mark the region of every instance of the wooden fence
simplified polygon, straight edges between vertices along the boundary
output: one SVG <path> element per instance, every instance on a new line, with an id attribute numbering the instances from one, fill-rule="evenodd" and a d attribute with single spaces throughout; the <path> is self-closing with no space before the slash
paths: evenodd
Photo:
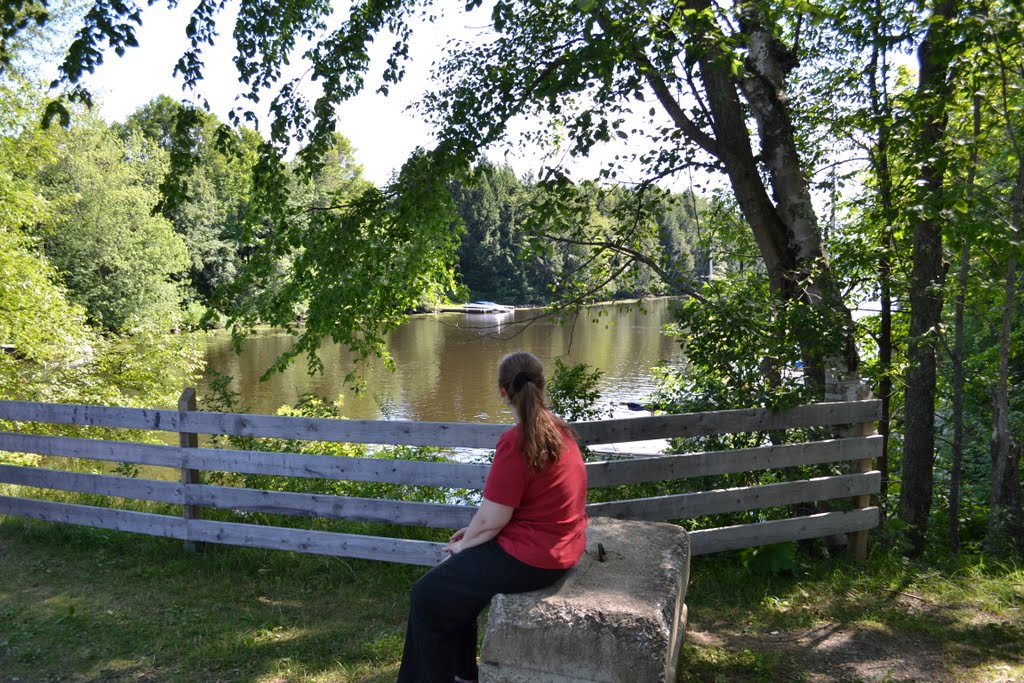
<path id="1" fill-rule="evenodd" d="M 442 543 L 201 519 L 204 507 L 455 529 L 467 524 L 476 508 L 468 506 L 263 490 L 203 484 L 197 472 L 212 471 L 473 489 L 482 489 L 488 464 L 436 462 L 238 450 L 198 447 L 197 435 L 227 435 L 370 444 L 478 448 L 492 448 L 508 425 L 323 419 L 195 411 L 194 392 L 187 389 L 177 411 L 0 401 L 0 420 L 9 421 L 11 431 L 0 432 L 0 451 L 176 468 L 182 471 L 181 482 L 75 472 L 16 465 L 0 465 L 0 483 L 182 505 L 183 517 L 31 498 L 0 496 L 0 514 L 18 516 L 181 539 L 187 543 L 211 542 L 433 566 L 443 558 Z M 785 410 L 755 409 L 617 419 L 574 424 L 583 445 L 620 444 L 636 441 L 825 426 L 853 436 L 810 442 L 723 451 L 629 458 L 587 463 L 589 488 L 844 462 L 846 474 L 754 486 L 590 504 L 588 514 L 645 520 L 676 520 L 838 499 L 853 499 L 852 509 L 691 531 L 693 555 L 845 533 L 850 534 L 852 555 L 863 558 L 868 530 L 878 525 L 878 508 L 870 505 L 870 496 L 880 490 L 880 473 L 871 469 L 872 459 L 880 455 L 881 438 L 873 434 L 881 402 L 871 400 L 807 405 Z M 33 423 L 155 430 L 180 434 L 179 446 L 34 434 Z"/>

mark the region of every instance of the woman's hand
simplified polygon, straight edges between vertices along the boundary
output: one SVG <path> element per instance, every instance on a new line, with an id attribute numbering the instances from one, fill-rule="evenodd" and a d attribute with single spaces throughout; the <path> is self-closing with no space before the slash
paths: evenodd
<path id="1" fill-rule="evenodd" d="M 455 532 L 449 539 L 448 544 L 443 547 L 442 550 L 452 555 L 456 554 L 462 550 L 462 545 L 461 541 L 464 537 L 469 527 L 465 527 Z"/>
<path id="2" fill-rule="evenodd" d="M 514 511 L 513 507 L 495 503 L 483 497 L 480 505 L 467 528 L 461 529 L 451 536 L 449 543 L 442 549 L 452 555 L 487 542 L 496 536 L 510 520 Z"/>

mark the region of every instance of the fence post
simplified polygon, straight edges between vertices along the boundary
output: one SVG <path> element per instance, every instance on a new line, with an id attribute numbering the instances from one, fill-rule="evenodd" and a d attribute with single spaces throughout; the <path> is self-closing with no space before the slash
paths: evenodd
<path id="1" fill-rule="evenodd" d="M 202 518 L 202 511 L 201 507 L 188 504 L 189 496 L 189 485 L 200 483 L 199 471 L 191 468 L 181 467 L 181 480 L 185 495 L 185 503 L 183 507 L 183 516 L 187 522 L 189 520 Z M 196 391 L 194 387 L 188 387 L 182 393 L 177 406 L 180 413 L 197 410 Z M 198 448 L 198 434 L 179 431 L 179 443 L 182 448 Z M 199 549 L 199 544 L 187 539 L 184 543 L 185 551 L 194 552 Z"/>
<path id="2" fill-rule="evenodd" d="M 837 369 L 826 372 L 826 382 L 825 397 L 826 401 L 851 401 L 868 400 L 873 397 L 867 385 L 861 381 L 857 373 L 842 372 Z M 847 552 L 850 558 L 857 562 L 864 562 L 867 556 L 868 530 L 848 532 Z M 871 422 L 843 426 L 838 429 L 837 437 L 854 437 L 869 436 L 876 433 L 876 424 Z M 873 468 L 873 462 L 871 458 L 852 461 L 851 473 L 867 473 Z M 860 510 L 871 506 L 871 496 L 866 494 L 853 497 L 854 506 Z"/>

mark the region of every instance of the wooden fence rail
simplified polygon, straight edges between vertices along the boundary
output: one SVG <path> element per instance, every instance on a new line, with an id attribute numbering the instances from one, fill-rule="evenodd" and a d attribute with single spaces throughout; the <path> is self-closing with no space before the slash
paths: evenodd
<path id="1" fill-rule="evenodd" d="M 196 412 L 193 393 L 184 393 L 178 411 L 0 401 L 0 418 L 7 430 L 0 433 L 0 451 L 180 469 L 180 482 L 17 465 L 0 465 L 0 484 L 181 505 L 182 517 L 26 497 L 0 496 L 0 514 L 163 536 L 194 543 L 212 542 L 426 565 L 442 560 L 441 543 L 201 519 L 206 508 L 441 528 L 458 528 L 467 524 L 475 509 L 471 506 L 257 489 L 201 483 L 200 471 L 206 471 L 480 490 L 485 480 L 488 464 L 414 461 L 375 457 L 347 457 L 198 447 L 196 434 L 226 435 L 384 445 L 492 448 L 507 425 L 348 420 Z M 647 520 L 679 520 L 852 498 L 855 509 L 692 531 L 692 552 L 698 554 L 845 533 L 860 537 L 878 524 L 878 508 L 870 506 L 870 496 L 879 492 L 880 474 L 868 465 L 880 455 L 881 439 L 873 434 L 881 402 L 870 400 L 807 405 L 785 410 L 755 409 L 658 416 L 573 424 L 584 445 L 819 427 L 841 428 L 860 436 L 722 451 L 616 459 L 586 464 L 590 489 L 736 473 L 847 463 L 847 473 L 759 485 L 588 504 L 588 514 Z M 32 433 L 39 423 L 174 432 L 180 434 L 178 446 Z M 855 554 L 863 556 L 863 543 L 856 543 Z"/>

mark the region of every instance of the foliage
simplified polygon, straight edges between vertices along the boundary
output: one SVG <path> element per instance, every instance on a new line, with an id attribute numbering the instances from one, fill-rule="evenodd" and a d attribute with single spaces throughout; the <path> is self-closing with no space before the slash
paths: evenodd
<path id="1" fill-rule="evenodd" d="M 182 387 L 194 384 L 203 365 L 202 348 L 195 337 L 168 334 L 164 329 L 138 328 L 122 335 L 102 335 L 87 328 L 86 344 L 74 347 L 72 358 L 54 358 L 44 363 L 38 360 L 6 355 L 0 359 L 0 399 L 148 408 L 176 408 Z M 149 431 L 36 424 L 33 428 L 35 432 L 152 443 L 160 441 L 160 435 Z M 54 347 L 47 347 L 47 353 L 54 353 Z"/>
<path id="2" fill-rule="evenodd" d="M 663 368 L 660 388 L 650 403 L 668 413 L 758 407 L 791 407 L 808 401 L 812 395 L 802 376 L 799 340 L 809 329 L 819 328 L 807 336 L 818 338 L 827 333 L 828 323 L 815 315 L 817 311 L 797 302 L 783 302 L 770 295 L 766 279 L 757 273 L 739 273 L 710 282 L 703 289 L 704 300 L 688 299 L 677 309 L 676 322 L 670 330 L 685 351 L 687 365 L 681 369 Z M 762 446 L 763 434 L 746 434 L 703 438 L 686 444 L 688 448 L 712 449 Z"/>
<path id="3" fill-rule="evenodd" d="M 826 339 L 834 330 L 825 309 L 773 296 L 764 273 L 735 271 L 710 281 L 701 289 L 701 299 L 692 298 L 682 301 L 668 332 L 678 340 L 686 355 L 683 367 L 661 366 L 658 391 L 646 402 L 654 409 L 668 414 L 751 408 L 786 408 L 812 402 L 816 394 L 804 372 L 800 339 Z M 594 496 L 601 499 L 665 495 L 770 484 L 841 473 L 834 465 L 743 472 L 613 488 Z M 668 450 L 673 453 L 707 452 L 813 440 L 828 437 L 825 429 L 793 429 L 768 432 L 751 432 L 673 439 Z M 687 519 L 687 528 L 703 528 L 759 522 L 817 511 L 813 503 L 783 508 L 768 508 L 733 514 Z M 785 550 L 768 549 L 761 560 L 784 567 Z"/>
<path id="4" fill-rule="evenodd" d="M 38 183 L 38 167 L 52 167 L 61 164 L 60 149 L 56 136 L 30 125 L 38 94 L 28 83 L 11 81 L 1 86 L 11 97 L 0 110 L 0 183 L 0 263 L 5 277 L 0 283 L 0 343 L 6 346 L 0 357 L 0 398 L 39 401 L 155 407 L 175 406 L 182 386 L 192 382 L 201 363 L 195 339 L 169 336 L 160 321 L 140 325 L 113 336 L 91 327 L 85 307 L 76 303 L 65 277 L 46 254 L 43 239 L 26 234 L 40 224 L 71 220 L 68 214 L 62 214 L 58 201 L 47 200 Z M 80 195 L 104 194 L 96 167 L 85 173 L 86 159 L 78 162 L 84 176 L 78 178 Z M 159 259 L 159 252 L 144 250 L 133 253 L 134 262 L 120 262 L 125 269 L 146 270 L 145 258 Z M 116 179 L 124 176 L 114 167 L 123 165 L 119 157 L 111 154 L 106 174 Z M 65 140 L 79 133 L 103 140 L 100 130 L 61 133 Z M 106 245 L 117 252 L 116 234 L 92 235 L 97 239 L 106 238 Z M 86 272 L 95 263 L 73 262 L 75 273 Z M 100 249 L 96 245 L 82 244 L 76 247 Z"/>
<path id="5" fill-rule="evenodd" d="M 176 233 L 183 237 L 190 259 L 188 278 L 189 298 L 207 307 L 215 291 L 230 282 L 237 274 L 243 254 L 240 248 L 244 216 L 247 210 L 252 168 L 256 160 L 260 137 L 251 130 L 230 131 L 227 139 L 217 138 L 221 122 L 211 114 L 191 110 L 167 96 L 160 96 L 138 109 L 123 123 L 112 127 L 127 145 L 139 137 L 158 146 L 172 159 L 183 154 L 183 145 L 198 156 L 187 173 L 164 180 L 163 185 L 172 180 L 181 184 L 181 193 L 160 201 L 161 214 L 173 224 Z M 190 136 L 186 141 L 174 135 L 178 123 L 190 115 L 198 116 L 199 123 L 189 130 Z"/>
<path id="6" fill-rule="evenodd" d="M 739 554 L 742 565 L 747 570 L 754 573 L 773 575 L 793 573 L 797 566 L 796 557 L 797 545 L 794 541 L 743 549 Z"/>
<path id="7" fill-rule="evenodd" d="M 56 158 L 40 170 L 39 188 L 52 206 L 51 218 L 38 229 L 45 253 L 62 276 L 72 300 L 84 306 L 90 321 L 118 333 L 137 325 L 152 324 L 170 329 L 176 319 L 182 292 L 172 278 L 186 269 L 188 256 L 184 244 L 165 219 L 151 214 L 158 199 L 154 180 L 164 173 L 159 152 L 139 137 L 124 145 L 98 120 L 57 133 Z"/>
<path id="8" fill-rule="evenodd" d="M 561 252 L 564 265 L 549 286 L 556 307 L 573 309 L 584 303 L 649 294 L 692 294 L 696 276 L 691 265 L 700 258 L 694 252 L 696 204 L 682 205 L 682 198 L 655 187 L 631 189 L 620 186 L 604 187 L 596 182 L 572 183 L 565 175 L 535 183 L 524 223 L 534 258 Z"/>
<path id="9" fill-rule="evenodd" d="M 459 248 L 458 271 L 462 282 L 469 291 L 470 299 L 491 300 L 509 304 L 544 304 L 549 300 L 551 288 L 566 260 L 561 251 L 553 248 L 532 251 L 530 237 L 523 224 L 529 211 L 530 187 L 517 179 L 511 169 L 482 162 L 467 179 L 454 179 L 448 184 L 451 196 L 465 229 Z"/>
<path id="10" fill-rule="evenodd" d="M 421 292 L 440 282 L 443 289 L 455 290 L 453 263 L 457 240 L 451 228 L 451 207 L 435 155 L 421 152 L 407 163 L 387 192 L 371 186 L 346 187 L 332 195 L 330 206 L 282 211 L 264 232 L 250 224 L 244 242 L 251 251 L 244 270 L 228 287 L 218 304 L 226 313 L 238 346 L 257 324 L 269 324 L 296 332 L 296 315 L 304 309 L 306 318 L 294 345 L 277 360 L 269 372 L 282 369 L 296 356 L 307 354 L 310 373 L 324 369 L 316 353 L 325 338 L 347 347 L 363 358 L 374 356 L 388 358 L 384 338 L 418 304 Z M 257 193 L 253 202 L 272 201 Z M 274 191 L 287 194 L 286 188 L 278 186 Z"/>
<path id="11" fill-rule="evenodd" d="M 574 307 L 582 302 L 687 291 L 697 276 L 694 268 L 709 269 L 709 247 L 699 236 L 697 212 L 705 202 L 651 188 L 635 192 L 619 186 L 604 188 L 598 185 L 516 179 L 511 169 L 483 161 L 466 177 L 450 182 L 451 194 L 466 230 L 461 241 L 458 270 L 472 297 L 514 304 L 535 304 Z"/>
<path id="12" fill-rule="evenodd" d="M 608 412 L 599 406 L 600 396 L 599 385 L 604 372 L 583 362 L 569 366 L 558 357 L 554 362 L 554 371 L 547 385 L 546 392 L 552 411 L 571 422 L 598 420 Z"/>
<path id="13" fill-rule="evenodd" d="M 806 8 L 785 3 L 751 3 L 724 9 L 703 2 L 684 8 L 675 3 L 530 3 L 502 0 L 491 7 L 492 34 L 478 45 L 453 43 L 437 70 L 438 87 L 422 102 L 423 113 L 437 125 L 436 150 L 416 154 L 383 193 L 388 198 L 412 192 L 407 178 L 429 158 L 430 173 L 420 179 L 440 184 L 465 178 L 468 167 L 494 142 L 505 141 L 513 118 L 537 113 L 552 123 L 526 134 L 547 149 L 581 157 L 603 143 L 627 141 L 639 151 L 623 154 L 601 172 L 602 181 L 616 181 L 628 160 L 644 168 L 635 191 L 584 186 L 575 207 L 606 205 L 607 223 L 556 209 L 539 212 L 545 235 L 557 236 L 587 251 L 581 263 L 572 264 L 564 291 L 576 304 L 604 292 L 647 291 L 653 272 L 672 291 L 691 289 L 679 269 L 663 261 L 662 248 L 677 261 L 679 244 L 666 234 L 656 183 L 695 168 L 725 171 L 740 210 L 755 235 L 775 293 L 841 311 L 844 306 L 834 292 L 803 165 L 810 148 L 802 134 L 800 97 L 790 98 L 786 88 L 800 89 L 801 79 L 786 80 L 803 58 L 813 65 L 835 61 L 835 56 L 808 49 L 799 39 Z M 286 156 L 298 148 L 295 176 L 306 181 L 320 172 L 335 142 L 337 105 L 362 91 L 371 68 L 368 45 L 385 32 L 396 37 L 377 90 L 383 93 L 404 77 L 415 22 L 437 18 L 431 4 L 410 0 L 357 4 L 336 16 L 330 3 L 281 3 L 271 8 L 256 0 L 243 0 L 235 18 L 236 64 L 243 93 L 228 122 L 235 126 L 257 119 L 256 104 L 268 107 L 269 139 L 259 147 L 249 205 L 252 221 L 244 243 L 275 261 L 303 245 L 291 227 L 296 196 Z M 103 43 L 120 55 L 135 44 L 142 8 L 102 2 L 87 12 L 54 85 L 66 89 L 66 102 L 90 101 L 80 79 L 101 64 Z M 388 245 L 390 255 L 407 248 L 415 255 L 402 266 L 401 290 L 450 284 L 450 249 L 452 208 L 441 191 L 416 194 L 417 221 L 433 226 L 411 240 Z M 355 330 L 371 325 L 368 315 L 348 315 L 355 298 L 331 299 L 332 315 L 313 315 L 299 345 L 316 371 L 315 342 L 329 337 L 364 355 L 383 352 L 377 340 L 389 321 L 362 336 Z M 309 268 L 284 269 L 274 297 L 255 306 L 266 323 L 279 324 L 310 294 L 298 280 L 308 273 L 331 272 L 335 255 L 318 248 L 305 250 Z M 203 52 L 217 34 L 222 6 L 200 3 L 188 27 L 190 45 L 175 68 L 191 90 L 204 76 Z M 202 124 L 203 99 L 196 94 L 197 107 L 179 120 L 175 133 L 186 142 L 172 156 L 173 171 L 164 188 L 170 203 L 184 195 L 201 150 L 187 144 Z M 369 222 L 393 231 L 413 217 L 409 212 L 381 215 L 383 201 L 366 198 L 349 204 L 346 234 Z M 244 335 L 256 316 L 244 293 L 235 292 L 230 320 Z M 299 49 L 318 88 L 307 89 L 285 74 Z M 271 285 L 266 258 L 258 257 L 242 278 L 262 289 Z M 365 309 L 386 322 L 395 317 L 391 296 L 370 297 Z M 549 190 L 572 186 L 564 170 L 549 167 L 542 176 Z M 65 101 L 49 106 L 48 117 L 70 117 Z M 349 267 L 347 277 L 369 284 L 379 281 Z M 15 34 L 22 26 L 9 16 L 8 30 Z M 419 258 L 424 245 L 440 257 Z M 223 125 L 216 137 L 224 142 L 231 134 Z M 376 267 L 373 259 L 361 262 L 364 270 Z"/>
<path id="14" fill-rule="evenodd" d="M 33 241 L 5 225 L 0 225 L 0 263 L 4 276 L 0 282 L 0 340 L 6 346 L 0 357 L 0 395 L 7 397 L 15 396 L 25 389 L 43 383 L 60 368 L 78 361 L 90 354 L 96 336 L 85 323 L 85 310 L 68 301 L 62 288 L 56 284 L 56 273 L 34 248 Z"/>

